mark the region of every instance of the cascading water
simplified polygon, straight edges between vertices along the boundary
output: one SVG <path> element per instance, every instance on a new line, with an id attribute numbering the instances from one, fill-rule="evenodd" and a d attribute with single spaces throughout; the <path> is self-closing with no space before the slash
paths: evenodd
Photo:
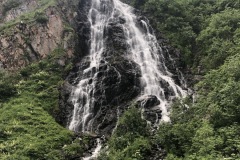
<path id="1" fill-rule="evenodd" d="M 171 77 L 171 73 L 169 73 L 166 67 L 164 62 L 164 58 L 161 53 L 162 53 L 162 49 L 158 44 L 157 40 L 154 34 L 150 33 L 150 28 L 146 21 L 141 20 L 141 24 L 144 30 L 143 32 L 137 25 L 137 16 L 133 14 L 133 8 L 117 0 L 115 0 L 115 6 L 121 13 L 125 18 L 126 22 L 123 26 L 128 44 L 130 45 L 130 49 L 132 54 L 131 57 L 136 63 L 140 65 L 142 76 L 141 80 L 142 84 L 143 95 L 154 95 L 161 101 L 159 106 L 162 111 L 162 120 L 169 121 L 168 112 L 168 101 L 165 96 L 164 89 L 165 87 L 161 86 L 160 82 L 163 81 L 168 83 L 168 88 L 172 90 L 174 94 L 172 96 L 176 97 L 180 97 L 185 96 L 186 93 L 177 85 L 176 85 Z"/>
<path id="2" fill-rule="evenodd" d="M 73 91 L 70 99 L 74 105 L 74 109 L 72 119 L 69 126 L 69 130 L 77 131 L 80 127 L 83 132 L 91 130 L 91 124 L 93 120 L 92 118 L 91 108 L 94 104 L 94 97 L 90 94 L 95 88 L 95 83 L 94 79 L 97 77 L 96 71 L 99 67 L 100 62 L 102 58 L 101 55 L 105 49 L 103 35 L 104 29 L 112 12 L 109 8 L 109 4 L 111 6 L 110 1 L 94 0 L 92 2 L 91 8 L 88 15 L 88 19 L 90 23 L 91 27 L 91 42 L 90 53 L 89 58 L 91 63 L 90 63 L 89 67 L 84 70 L 81 79 L 78 84 Z M 89 81 L 92 81 L 90 85 Z"/>
<path id="3" fill-rule="evenodd" d="M 158 45 L 157 40 L 146 20 L 139 20 L 137 16 L 132 12 L 134 12 L 133 8 L 123 3 L 119 0 L 92 0 L 91 7 L 88 14 L 88 19 L 90 23 L 91 37 L 90 54 L 86 59 L 91 62 L 88 66 L 84 68 L 83 72 L 77 85 L 73 90 L 71 94 L 70 100 L 74 106 L 73 114 L 69 126 L 70 130 L 78 131 L 80 130 L 84 132 L 93 130 L 91 125 L 94 121 L 93 108 L 95 101 L 93 94 L 97 82 L 99 66 L 104 59 L 103 54 L 107 47 L 105 42 L 104 33 L 112 20 L 121 17 L 123 22 L 119 24 L 122 28 L 125 40 L 128 47 L 127 56 L 128 59 L 138 64 L 142 75 L 141 78 L 141 88 L 142 92 L 140 96 L 154 95 L 159 99 L 160 103 L 157 107 L 162 110 L 162 120 L 169 121 L 168 114 L 168 107 L 172 97 L 182 97 L 187 94 L 179 86 L 175 84 L 173 79 L 171 78 L 172 74 L 168 71 L 165 65 L 161 47 Z M 166 89 L 171 91 L 171 95 L 167 94 Z"/>

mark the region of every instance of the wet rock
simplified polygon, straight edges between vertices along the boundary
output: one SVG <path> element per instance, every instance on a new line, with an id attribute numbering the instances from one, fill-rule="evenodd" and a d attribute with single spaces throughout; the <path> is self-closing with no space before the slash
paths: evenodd
<path id="1" fill-rule="evenodd" d="M 135 98 L 140 94 L 140 77 L 141 75 L 139 66 L 134 62 L 129 60 L 125 55 L 128 54 L 128 47 L 123 32 L 123 27 L 118 23 L 124 23 L 124 20 L 116 16 L 104 30 L 104 37 L 107 48 L 103 51 L 101 60 L 98 67 L 88 68 L 91 60 L 87 55 L 89 53 L 90 37 L 90 27 L 87 19 L 87 15 L 89 8 L 89 1 L 81 1 L 79 5 L 79 12 L 82 13 L 77 15 L 79 23 L 78 29 L 79 45 L 78 51 L 80 55 L 74 68 L 65 81 L 73 87 L 77 86 L 81 80 L 86 80 L 89 88 L 93 87 L 93 89 L 87 91 L 91 97 L 91 105 L 90 109 L 92 113 L 93 123 L 92 121 L 91 128 L 92 132 L 100 133 L 106 135 L 110 135 L 116 124 L 119 110 L 124 110 L 125 104 Z M 61 96 L 63 103 L 60 104 L 64 112 L 68 112 L 70 118 L 72 115 L 71 110 L 73 105 L 69 104 L 70 93 L 69 97 L 65 96 L 67 91 L 63 85 Z M 65 116 L 64 125 L 68 121 Z M 121 106 L 118 111 L 117 106 Z M 79 130 L 81 130 L 80 126 Z"/>
<path id="2" fill-rule="evenodd" d="M 117 51 L 119 55 L 120 54 L 124 54 L 124 51 L 125 53 L 128 47 L 126 43 L 126 42 L 123 29 L 121 24 L 110 23 L 108 27 L 105 29 L 104 36 L 105 37 L 107 38 L 107 47 L 108 45 L 111 49 L 112 51 Z M 114 47 L 114 50 L 112 50 L 113 49 Z M 109 51 L 109 48 L 108 49 Z"/>
<path id="3" fill-rule="evenodd" d="M 159 99 L 154 95 L 146 95 L 141 97 L 136 101 L 136 103 L 137 107 L 142 108 L 142 114 L 144 118 L 145 119 L 153 125 L 157 124 L 161 118 L 161 114 L 162 112 L 158 106 L 160 103 Z"/>
<path id="4" fill-rule="evenodd" d="M 156 96 L 154 95 L 146 95 L 144 96 L 139 98 L 139 100 L 137 102 L 138 106 L 141 107 L 148 109 L 149 109 L 160 104 L 160 102 Z"/>
<path id="5" fill-rule="evenodd" d="M 157 125 L 159 122 L 162 116 L 161 113 L 163 112 L 159 109 L 154 109 L 156 110 L 148 109 L 144 109 L 143 112 L 143 116 L 147 121 L 151 122 L 152 126 Z"/>
<path id="6" fill-rule="evenodd" d="M 107 135 L 111 135 L 112 130 L 116 126 L 117 118 L 121 112 L 125 110 L 126 103 L 129 103 L 140 95 L 141 91 L 140 81 L 141 75 L 139 65 L 128 58 L 130 48 L 126 41 L 124 34 L 123 24 L 127 23 L 125 19 L 120 16 L 117 12 L 108 19 L 108 24 L 102 28 L 104 28 L 103 39 L 100 40 L 102 41 L 106 47 L 101 48 L 101 55 L 98 61 L 99 65 L 95 65 L 95 67 L 90 67 L 91 60 L 89 55 L 91 42 L 91 27 L 88 18 L 88 12 L 91 6 L 91 1 L 80 0 L 78 13 L 76 17 L 78 24 L 78 38 L 79 42 L 77 50 L 79 57 L 75 59 L 76 65 L 66 80 L 74 88 L 85 80 L 87 85 L 82 87 L 85 91 L 86 94 L 90 95 L 89 105 L 89 109 L 91 112 L 91 118 L 92 118 L 90 130 L 97 133 Z M 161 118 L 161 110 L 159 109 L 160 101 L 155 95 L 149 95 L 137 101 L 138 107 L 143 109 L 143 117 L 154 125 L 154 124 L 158 123 Z M 159 60 L 159 68 L 164 68 L 163 74 L 168 75 L 168 71 L 165 69 L 164 62 L 173 66 L 169 67 L 174 70 L 175 64 L 171 63 L 176 60 L 169 55 L 175 54 L 175 50 L 170 48 L 167 44 L 166 46 L 162 51 L 159 47 L 159 55 L 163 52 L 164 58 Z M 163 80 L 158 83 L 164 89 L 160 95 L 167 99 L 171 97 L 173 91 L 169 88 L 169 84 Z M 140 27 L 142 32 L 146 32 L 148 30 L 153 33 L 154 31 L 151 27 L 147 28 L 145 22 L 149 21 L 143 16 L 139 16 L 136 26 Z M 103 1 L 104 5 L 98 12 L 104 13 L 107 11 L 106 7 L 107 6 L 110 13 L 113 8 L 107 3 L 112 3 L 112 1 Z M 66 111 L 71 109 L 71 104 L 68 103 L 70 96 L 68 97 L 62 96 L 63 100 L 62 104 Z M 160 35 L 157 40 L 163 44 L 167 42 Z M 79 101 L 85 104 L 87 101 L 79 96 Z M 93 13 L 92 22 L 93 24 L 96 20 Z M 96 39 L 98 39 L 102 37 L 101 33 Z M 174 79 L 179 78 L 173 76 Z M 81 126 L 78 130 L 82 130 Z M 72 116 L 69 110 L 70 116 Z"/>
<path id="7" fill-rule="evenodd" d="M 64 31 L 64 23 L 66 20 L 62 15 L 62 13 L 55 7 L 48 7 L 43 13 L 48 19 L 47 23 L 44 25 L 37 23 L 21 21 L 17 24 L 10 27 L 6 33 L 5 30 L 1 30 L 0 41 L 0 61 L 4 64 L 4 68 L 11 70 L 17 70 L 26 66 L 34 62 L 45 58 L 55 50 L 56 48 L 61 47 L 62 40 L 63 42 L 62 46 L 66 51 L 66 55 L 64 58 L 73 58 L 73 49 L 78 40 L 73 40 L 73 33 L 71 33 Z M 26 12 L 31 11 L 39 7 L 37 4 L 38 2 L 34 0 L 30 0 L 27 4 L 26 0 L 21 0 L 22 3 L 17 7 L 13 9 L 6 13 L 4 23 L 15 18 Z M 58 61 L 59 65 L 64 66 L 63 61 Z"/>
<path id="8" fill-rule="evenodd" d="M 119 18 L 119 23 L 122 24 L 126 23 L 126 20 L 124 18 L 120 17 Z"/>
<path id="9" fill-rule="evenodd" d="M 67 82 L 65 82 L 59 89 L 60 94 L 59 97 L 59 111 L 55 117 L 56 121 L 62 125 L 65 126 L 67 126 L 70 119 L 70 115 L 72 115 L 72 110 L 73 112 L 74 107 L 72 103 L 68 101 L 65 101 L 70 95 L 72 91 L 73 87 Z"/>

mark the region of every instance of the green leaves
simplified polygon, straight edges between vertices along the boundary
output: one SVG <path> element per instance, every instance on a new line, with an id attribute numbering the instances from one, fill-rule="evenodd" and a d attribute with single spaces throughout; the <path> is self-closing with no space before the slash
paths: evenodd
<path id="1" fill-rule="evenodd" d="M 73 133 L 57 123 L 52 116 L 53 115 L 57 114 L 58 106 L 58 98 L 59 94 L 58 89 L 60 83 L 61 85 L 62 78 L 65 74 L 65 67 L 57 64 L 57 60 L 64 57 L 66 55 L 63 49 L 57 49 L 56 52 L 47 58 L 39 62 L 30 65 L 20 71 L 20 75 L 15 73 L 16 77 L 4 72 L 0 72 L 1 76 L 0 83 L 0 99 L 5 97 L 9 98 L 3 102 L 0 108 L 0 159 L 43 159 L 55 159 L 57 160 L 66 159 L 66 157 L 73 157 L 73 155 L 81 156 L 82 152 L 80 143 L 76 142 L 72 143 L 73 139 Z M 2 88 L 4 92 L 1 91 Z"/>
<path id="2" fill-rule="evenodd" d="M 0 103 L 6 101 L 10 98 L 17 94 L 17 90 L 15 86 L 15 83 L 18 81 L 15 79 L 19 78 L 13 74 L 7 73 L 6 71 L 2 70 L 0 70 Z"/>
<path id="3" fill-rule="evenodd" d="M 196 103 L 192 104 L 187 99 L 181 103 L 177 102 L 172 106 L 173 111 L 171 116 L 172 120 L 172 124 L 164 124 L 160 126 L 158 133 L 157 139 L 160 144 L 162 144 L 169 154 L 166 159 L 174 159 L 174 157 L 183 157 L 187 160 L 192 159 L 220 159 L 227 158 L 238 159 L 240 150 L 239 145 L 240 139 L 239 135 L 240 113 L 240 80 L 239 82 L 240 74 L 240 55 L 236 54 L 230 58 L 217 70 L 213 70 L 207 74 L 204 78 L 196 87 L 198 90 L 198 99 Z M 188 107 L 185 107 L 187 103 Z"/>
<path id="4" fill-rule="evenodd" d="M 120 117 L 117 127 L 109 141 L 108 146 L 109 144 L 109 154 L 100 156 L 100 159 L 121 160 L 144 160 L 150 151 L 151 147 L 151 144 L 149 138 L 148 140 L 149 133 L 149 129 L 147 125 L 147 122 L 141 118 L 141 114 L 140 110 L 139 110 L 133 106 L 128 110 L 126 111 L 125 112 L 122 117 Z"/>
<path id="5" fill-rule="evenodd" d="M 223 0 L 218 1 L 198 0 L 193 0 L 189 1 L 185 0 L 175 0 L 171 1 L 163 0 L 149 0 L 144 3 L 144 8 L 152 20 L 154 26 L 169 39 L 171 44 L 181 51 L 183 66 L 189 66 L 194 70 L 196 66 L 200 65 L 204 66 L 202 72 L 206 73 L 211 69 L 215 69 L 222 65 L 227 58 L 239 52 L 239 45 L 235 44 L 238 42 L 239 36 L 235 36 L 236 31 L 239 27 L 240 16 L 239 11 L 240 6 L 239 1 L 229 0 L 231 1 Z M 238 37 L 237 39 L 233 37 Z"/>
<path id="6" fill-rule="evenodd" d="M 219 136 L 215 136 L 214 130 L 212 126 L 211 125 L 208 121 L 203 121 L 202 124 L 202 126 L 196 130 L 196 132 L 192 140 L 192 144 L 190 153 L 194 153 L 199 156 L 214 155 L 220 154 L 216 152 L 216 148 L 223 143 L 221 138 Z"/>
<path id="7" fill-rule="evenodd" d="M 207 70 L 216 68 L 222 65 L 227 58 L 238 53 L 237 48 L 239 48 L 234 41 L 237 41 L 235 37 L 238 35 L 234 35 L 238 32 L 236 31 L 239 27 L 240 15 L 238 10 L 234 9 L 227 9 L 219 13 L 215 14 L 205 21 L 207 25 L 205 29 L 203 29 L 197 39 L 197 42 L 200 47 L 201 45 L 201 51 L 203 55 L 202 58 L 201 62 L 205 67 Z"/>

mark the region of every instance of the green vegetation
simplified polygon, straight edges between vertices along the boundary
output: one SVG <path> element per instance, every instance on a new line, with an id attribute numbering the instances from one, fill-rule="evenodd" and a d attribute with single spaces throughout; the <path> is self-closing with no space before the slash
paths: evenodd
<path id="1" fill-rule="evenodd" d="M 197 74 L 197 67 L 201 64 L 204 78 L 195 87 L 198 98 L 196 103 L 192 104 L 191 97 L 187 97 L 183 102 L 176 101 L 172 106 L 171 123 L 165 123 L 160 126 L 155 135 L 151 132 L 146 122 L 141 119 L 141 112 L 133 106 L 122 115 L 114 132 L 108 143 L 108 149 L 100 155 L 99 160 L 143 160 L 150 155 L 156 145 L 162 146 L 168 153 L 165 158 L 169 160 L 201 160 L 230 159 L 235 160 L 240 159 L 240 86 L 240 14 L 239 10 L 240 0 L 220 0 L 216 1 L 198 0 L 124 0 L 147 13 L 154 27 L 167 37 L 172 45 L 180 50 L 182 55 L 182 67 L 190 69 L 192 74 Z M 72 133 L 55 122 L 53 117 L 58 114 L 58 89 L 67 73 L 71 68 L 72 64 L 68 62 L 65 67 L 58 65 L 58 60 L 62 58 L 67 60 L 64 48 L 58 48 L 47 58 L 22 69 L 19 73 L 11 74 L 1 69 L 0 74 L 0 159 L 69 159 L 82 156 L 84 146 L 89 140 L 88 136 L 82 140 L 76 139 Z M 0 32 L 16 24 L 22 19 L 31 22 L 47 23 L 47 19 L 44 14 L 47 7 L 54 5 L 55 1 L 40 0 L 41 7 L 33 12 L 24 14 L 16 20 L 8 23 L 0 28 Z M 65 25 L 64 31 L 71 32 L 71 27 Z M 17 6 L 9 5 L 5 12 Z"/>
<path id="2" fill-rule="evenodd" d="M 196 72 L 196 67 L 200 65 L 202 66 L 205 72 L 218 67 L 222 65 L 227 57 L 237 53 L 236 48 L 238 48 L 238 44 L 236 42 L 236 37 L 238 37 L 239 29 L 240 13 L 239 15 L 240 2 L 235 0 L 220 0 L 216 1 L 200 0 L 170 0 L 172 1 L 164 0 L 136 0 L 130 2 L 136 7 L 142 9 L 150 18 L 154 27 L 163 33 L 170 41 L 170 43 L 181 51 L 183 57 L 182 60 L 182 66 L 191 68 L 192 72 Z"/>
<path id="3" fill-rule="evenodd" d="M 28 12 L 25 13 L 16 18 L 15 19 L 5 23 L 4 24 L 0 26 L 0 33 L 9 33 L 9 29 L 10 30 L 15 26 L 20 23 L 21 20 L 25 22 L 23 23 L 31 23 L 35 22 L 39 23 L 43 23 L 43 24 L 47 22 L 48 20 L 47 16 L 45 15 L 45 11 L 48 7 L 57 5 L 56 4 L 56 0 L 40 0 L 38 1 L 39 7 L 32 11 Z M 20 5 L 20 3 L 14 0 L 10 0 L 12 1 L 8 1 L 3 5 L 3 9 L 2 14 L 5 15 L 7 11 L 8 11 L 11 9 L 10 7 L 11 6 L 17 7 L 18 6 L 12 4 L 16 4 Z M 4 9 L 4 6 L 9 6 L 9 7 L 6 8 L 10 8 L 9 10 Z"/>
<path id="4" fill-rule="evenodd" d="M 175 102 L 172 107 L 171 119 L 171 123 L 165 123 L 160 126 L 154 138 L 154 142 L 162 146 L 168 153 L 165 159 L 170 160 L 203 160 L 228 159 L 235 160 L 240 159 L 240 138 L 239 134 L 240 126 L 240 56 L 240 11 L 240 1 L 232 0 L 221 0 L 217 1 L 199 0 L 137 0 L 133 1 L 125 0 L 143 11 L 149 16 L 153 26 L 161 32 L 169 39 L 170 43 L 181 51 L 182 57 L 182 66 L 191 70 L 191 72 L 197 74 L 197 66 L 201 65 L 203 69 L 201 73 L 205 77 L 194 87 L 197 92 L 197 102 L 193 104 L 191 97 L 187 97 L 183 102 Z M 116 146 L 109 144 L 110 156 Z M 120 148 L 117 153 L 123 153 L 127 147 Z M 113 138 L 109 141 L 113 144 L 119 142 Z M 147 135 L 144 139 L 150 139 Z M 129 155 L 126 159 L 131 159 Z M 122 157 L 120 154 L 116 157 Z M 150 143 L 145 142 L 146 145 Z"/>
<path id="5" fill-rule="evenodd" d="M 128 110 L 124 113 L 124 114 L 119 120 L 117 127 L 113 134 L 108 143 L 109 149 L 110 147 L 109 152 L 108 154 L 104 153 L 98 158 L 101 160 L 127 160 L 125 159 L 132 160 L 144 160 L 150 151 L 151 150 L 151 146 L 149 136 L 150 135 L 148 126 L 147 125 L 146 121 L 141 118 L 141 113 L 138 109 L 133 106 Z"/>
<path id="6" fill-rule="evenodd" d="M 212 71 L 206 75 L 204 80 L 197 85 L 199 96 L 197 103 L 193 104 L 188 104 L 190 108 L 186 108 L 183 104 L 177 103 L 173 106 L 173 111 L 171 116 L 172 122 L 171 124 L 165 124 L 160 127 L 157 137 L 159 143 L 163 145 L 169 154 L 168 159 L 173 159 L 172 157 L 183 159 L 221 159 L 225 158 L 232 159 L 240 159 L 240 139 L 239 134 L 240 124 L 239 126 L 240 118 L 240 86 L 239 77 L 240 73 L 239 69 L 240 65 L 240 55 L 235 55 L 226 61 L 225 64 L 218 69 Z"/>
<path id="7" fill-rule="evenodd" d="M 79 141 L 75 140 L 73 143 L 74 137 L 72 132 L 64 128 L 55 122 L 53 115 L 58 114 L 58 97 L 59 95 L 58 88 L 61 84 L 63 77 L 66 77 L 67 70 L 57 63 L 59 58 L 68 58 L 64 57 L 66 54 L 64 50 L 60 48 L 55 50 L 49 57 L 37 63 L 34 63 L 27 67 L 21 70 L 19 74 L 15 73 L 14 76 L 1 71 L 1 75 L 4 75 L 0 83 L 1 87 L 0 116 L 0 159 L 20 159 L 24 160 L 31 159 L 66 159 L 71 156 L 82 154 L 82 148 Z"/>
<path id="8" fill-rule="evenodd" d="M 3 70 L 0 70 L 0 78 L 1 76 L 0 83 L 0 103 L 5 101 L 9 99 L 11 97 L 15 95 L 16 95 L 17 91 L 16 87 L 14 86 L 17 81 L 18 80 L 16 80 L 14 75 L 10 74 Z"/>
<path id="9" fill-rule="evenodd" d="M 42 12 L 36 12 L 34 18 L 37 20 L 35 21 L 42 24 L 46 24 L 48 21 L 48 17 Z"/>

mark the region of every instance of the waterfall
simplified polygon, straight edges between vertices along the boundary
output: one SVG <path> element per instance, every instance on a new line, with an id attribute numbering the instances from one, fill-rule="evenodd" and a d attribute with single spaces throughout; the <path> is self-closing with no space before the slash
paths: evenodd
<path id="1" fill-rule="evenodd" d="M 133 8 L 117 0 L 113 2 L 115 2 L 115 6 L 121 13 L 125 18 L 126 22 L 123 26 L 125 33 L 126 38 L 130 47 L 131 53 L 131 57 L 136 63 L 140 65 L 142 76 L 141 80 L 142 84 L 143 95 L 155 95 L 160 101 L 159 107 L 162 111 L 162 120 L 169 121 L 168 113 L 169 101 L 165 98 L 164 88 L 166 87 L 161 86 L 159 82 L 162 81 L 166 82 L 169 86 L 168 88 L 172 90 L 174 94 L 171 96 L 180 97 L 187 95 L 178 85 L 176 85 L 171 77 L 171 73 L 169 73 L 165 65 L 161 47 L 160 47 L 154 34 L 150 33 L 150 29 L 148 24 L 145 20 L 141 20 L 142 25 L 145 30 L 146 31 L 142 31 L 137 25 L 137 16 L 133 14 Z"/>
<path id="2" fill-rule="evenodd" d="M 186 93 L 181 87 L 177 85 L 171 77 L 172 75 L 165 65 L 165 61 L 162 52 L 163 52 L 157 41 L 156 37 L 148 23 L 148 21 L 143 19 L 140 20 L 134 13 L 134 9 L 128 5 L 123 3 L 119 0 L 92 0 L 88 15 L 88 19 L 90 24 L 91 35 L 90 54 L 85 58 L 89 63 L 89 65 L 83 69 L 81 77 L 78 77 L 78 83 L 74 88 L 70 96 L 70 100 L 74 107 L 73 112 L 69 126 L 70 130 L 78 131 L 80 130 L 84 132 L 88 131 L 92 131 L 92 123 L 94 122 L 93 107 L 95 104 L 96 100 L 93 95 L 97 81 L 99 68 L 101 64 L 101 62 L 105 60 L 103 54 L 108 46 L 106 46 L 104 35 L 108 26 L 113 19 L 120 18 L 123 22 L 119 23 L 123 31 L 123 36 L 128 47 L 127 56 L 128 59 L 134 62 L 139 66 L 141 73 L 141 96 L 154 95 L 159 99 L 160 103 L 157 107 L 162 110 L 162 121 L 169 121 L 169 106 L 171 101 L 171 97 L 184 97 Z M 172 92 L 170 94 L 166 92 Z"/>
<path id="3" fill-rule="evenodd" d="M 83 132 L 91 130 L 91 124 L 93 120 L 92 118 L 91 108 L 94 104 L 94 97 L 90 94 L 95 88 L 95 83 L 94 79 L 95 79 L 97 75 L 96 70 L 98 70 L 102 56 L 101 56 L 105 47 L 104 42 L 103 35 L 104 29 L 112 13 L 112 11 L 108 7 L 112 6 L 111 1 L 97 0 L 93 0 L 89 12 L 88 17 L 91 27 L 91 39 L 90 54 L 88 58 L 90 59 L 90 64 L 88 68 L 84 69 L 82 78 L 74 89 L 70 98 L 74 106 L 73 116 L 68 129 L 76 131 L 80 128 Z M 89 81 L 92 81 L 90 85 Z M 88 76 L 90 73 L 90 77 Z"/>
<path id="4" fill-rule="evenodd" d="M 92 160 L 97 158 L 100 151 L 102 147 L 101 142 L 101 141 L 98 137 L 97 141 L 97 145 L 95 149 L 92 153 L 92 155 L 88 157 L 85 157 L 81 160 Z"/>

